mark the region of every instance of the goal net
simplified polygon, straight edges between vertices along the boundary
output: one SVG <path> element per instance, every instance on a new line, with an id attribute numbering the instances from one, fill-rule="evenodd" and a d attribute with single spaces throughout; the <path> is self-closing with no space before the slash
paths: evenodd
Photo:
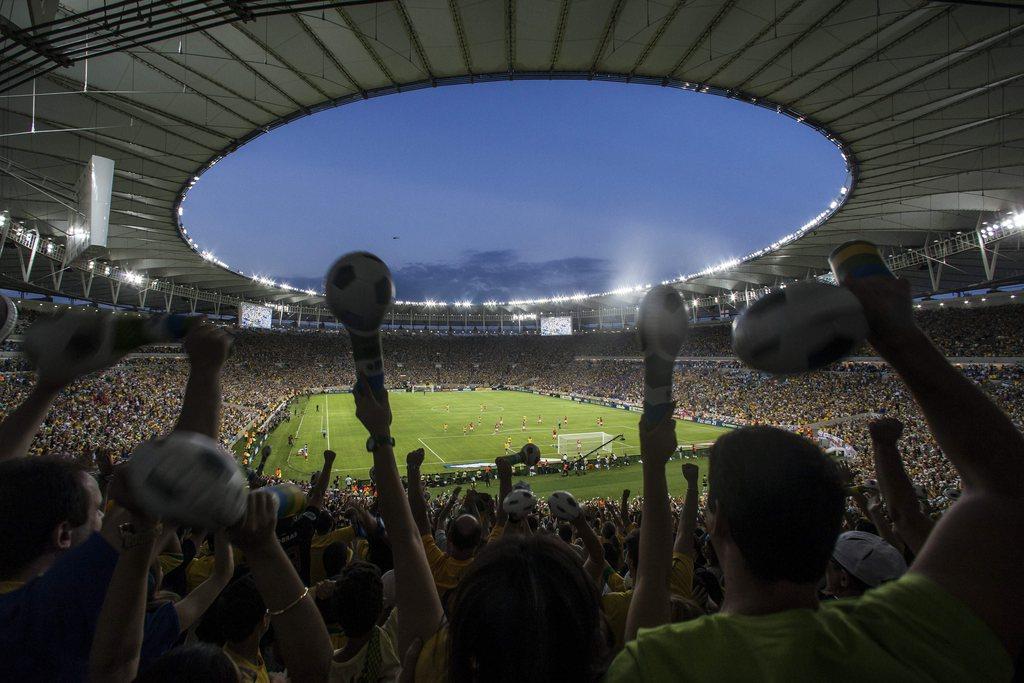
<path id="1" fill-rule="evenodd" d="M 599 453 L 613 454 L 613 445 L 616 439 L 614 435 L 603 432 L 590 432 L 588 433 L 571 433 L 559 434 L 557 438 L 557 451 L 559 456 L 564 455 L 575 457 L 582 454 L 586 454 L 599 448 Z"/>

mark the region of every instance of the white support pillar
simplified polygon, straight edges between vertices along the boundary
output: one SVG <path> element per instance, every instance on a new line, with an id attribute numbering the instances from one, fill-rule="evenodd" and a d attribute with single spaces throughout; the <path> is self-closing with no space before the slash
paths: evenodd
<path id="1" fill-rule="evenodd" d="M 980 254 L 987 282 L 994 279 L 996 267 L 1001 241 L 995 241 L 990 257 L 982 234 L 978 231 L 977 236 Z"/>
<path id="2" fill-rule="evenodd" d="M 936 260 L 930 257 L 926 257 L 926 263 L 933 292 L 938 290 L 940 285 L 942 272 L 944 263 Z"/>

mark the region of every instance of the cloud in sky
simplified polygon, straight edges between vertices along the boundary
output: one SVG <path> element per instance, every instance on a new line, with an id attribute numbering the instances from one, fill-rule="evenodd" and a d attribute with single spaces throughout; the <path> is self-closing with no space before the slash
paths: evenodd
<path id="1" fill-rule="evenodd" d="M 608 259 L 591 257 L 568 257 L 538 261 L 526 261 L 513 249 L 480 251 L 467 250 L 455 258 L 442 262 L 414 262 L 393 270 L 397 296 L 401 300 L 426 300 L 431 299 L 449 301 L 468 300 L 476 302 L 550 296 L 556 294 L 571 294 L 578 291 L 590 291 L 609 281 L 616 274 L 613 265 Z M 322 279 L 297 277 L 281 279 L 299 287 L 322 287 Z"/>

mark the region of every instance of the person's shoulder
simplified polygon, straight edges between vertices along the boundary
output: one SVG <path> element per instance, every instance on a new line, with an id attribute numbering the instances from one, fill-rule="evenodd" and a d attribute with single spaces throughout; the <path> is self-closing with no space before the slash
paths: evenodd
<path id="1" fill-rule="evenodd" d="M 824 627 L 845 630 L 848 638 L 856 638 L 876 643 L 880 649 L 901 653 L 901 658 L 907 666 L 939 679 L 972 678 L 978 680 L 1008 680 L 1012 674 L 1013 664 L 1000 642 L 990 628 L 962 602 L 924 575 L 911 571 L 898 579 L 866 592 L 863 596 L 824 604 L 819 613 Z"/>

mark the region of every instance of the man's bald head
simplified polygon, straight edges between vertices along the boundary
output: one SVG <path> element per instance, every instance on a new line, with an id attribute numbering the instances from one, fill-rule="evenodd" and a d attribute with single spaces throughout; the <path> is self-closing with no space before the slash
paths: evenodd
<path id="1" fill-rule="evenodd" d="M 448 538 L 448 542 L 453 549 L 472 554 L 480 543 L 482 531 L 479 521 L 476 517 L 468 514 L 464 514 L 457 517 L 452 524 Z"/>

